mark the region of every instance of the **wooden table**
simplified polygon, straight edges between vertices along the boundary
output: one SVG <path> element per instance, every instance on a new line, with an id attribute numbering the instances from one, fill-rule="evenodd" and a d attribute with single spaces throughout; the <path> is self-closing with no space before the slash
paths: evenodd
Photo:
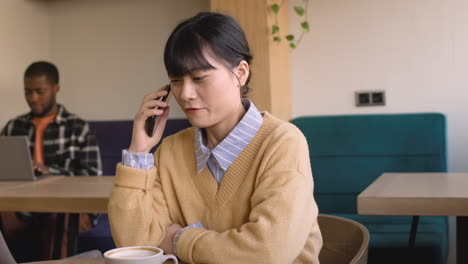
<path id="1" fill-rule="evenodd" d="M 66 213 L 70 214 L 68 234 L 68 255 L 72 255 L 76 253 L 77 245 L 77 239 L 79 224 L 78 222 L 80 213 L 107 213 L 107 206 L 108 198 L 110 194 L 114 177 L 110 176 L 44 176 L 35 181 L 0 181 L 0 211 L 27 212 L 59 213 L 59 228 L 61 223 L 61 231 L 56 232 L 56 246 L 61 247 L 61 234 L 63 231 L 63 214 Z M 54 251 L 58 252 L 60 248 L 55 248 Z"/>
<path id="2" fill-rule="evenodd" d="M 457 263 L 468 263 L 468 255 L 466 250 L 468 247 L 468 173 L 384 173 L 358 196 L 358 213 L 372 215 L 406 215 L 421 216 L 426 215 L 431 216 L 457 216 Z"/>
<path id="3" fill-rule="evenodd" d="M 100 258 L 96 259 L 65 259 L 61 260 L 45 261 L 34 262 L 24 263 L 22 264 L 105 264 L 105 262 L 104 258 Z"/>

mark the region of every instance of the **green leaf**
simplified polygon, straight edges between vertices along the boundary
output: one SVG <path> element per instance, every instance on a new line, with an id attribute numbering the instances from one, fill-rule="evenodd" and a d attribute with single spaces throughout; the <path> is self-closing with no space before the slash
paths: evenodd
<path id="1" fill-rule="evenodd" d="M 292 43 L 290 43 L 289 46 L 293 49 L 297 48 L 296 47 L 296 44 Z"/>
<path id="2" fill-rule="evenodd" d="M 272 34 L 274 34 L 278 32 L 279 32 L 279 26 L 275 24 L 276 25 L 272 25 Z"/>
<path id="3" fill-rule="evenodd" d="M 293 41 L 294 39 L 294 35 L 290 34 L 286 36 L 286 39 L 289 41 Z"/>
<path id="4" fill-rule="evenodd" d="M 275 36 L 274 38 L 273 36 L 273 41 L 278 42 L 278 44 L 281 40 L 281 38 L 277 36 Z"/>
<path id="5" fill-rule="evenodd" d="M 295 13 L 296 12 L 299 16 L 303 16 L 304 14 L 304 8 L 300 6 L 294 6 Z"/>
<path id="6" fill-rule="evenodd" d="M 309 23 L 306 21 L 305 21 L 301 23 L 301 26 L 304 31 L 305 32 L 309 32 Z"/>
<path id="7" fill-rule="evenodd" d="M 270 6 L 272 10 L 274 13 L 274 14 L 278 14 L 280 7 L 278 4 L 274 4 Z"/>

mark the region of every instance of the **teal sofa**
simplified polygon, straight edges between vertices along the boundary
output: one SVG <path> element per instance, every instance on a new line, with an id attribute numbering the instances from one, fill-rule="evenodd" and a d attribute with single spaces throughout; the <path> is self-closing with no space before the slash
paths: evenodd
<path id="1" fill-rule="evenodd" d="M 439 216 L 420 216 L 414 249 L 407 248 L 411 226 L 412 216 L 391 216 L 357 215 L 357 195 L 384 172 L 443 172 L 447 171 L 446 158 L 446 123 L 444 115 L 439 113 L 422 113 L 420 114 L 384 114 L 325 116 L 311 116 L 301 117 L 291 120 L 304 134 L 307 139 L 315 185 L 314 192 L 320 213 L 337 215 L 358 221 L 367 227 L 370 233 L 369 257 L 368 264 L 395 263 L 428 263 L 445 264 L 448 252 L 448 228 L 447 217 Z"/>

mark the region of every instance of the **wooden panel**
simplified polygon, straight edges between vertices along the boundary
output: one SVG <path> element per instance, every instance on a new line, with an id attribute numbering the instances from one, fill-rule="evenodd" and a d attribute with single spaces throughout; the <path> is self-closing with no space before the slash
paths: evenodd
<path id="1" fill-rule="evenodd" d="M 290 49 L 285 38 L 279 43 L 273 42 L 270 32 L 271 25 L 274 23 L 274 17 L 272 11 L 268 11 L 268 18 L 267 26 L 268 30 L 269 54 L 270 62 L 269 69 L 270 73 L 271 105 L 271 112 L 276 116 L 284 120 L 289 121 L 292 113 L 291 100 L 291 87 L 290 64 Z M 288 20 L 288 1 L 285 0 L 278 15 L 278 23 L 283 36 L 287 35 L 283 33 L 289 29 Z M 277 0 L 268 0 L 269 5 L 275 3 L 282 2 Z"/>
<path id="2" fill-rule="evenodd" d="M 227 14 L 232 16 L 240 23 L 243 28 L 252 51 L 254 58 L 251 66 L 252 72 L 252 78 L 250 86 L 253 92 L 249 96 L 256 105 L 259 110 L 266 110 L 278 117 L 284 120 L 289 120 L 291 116 L 290 73 L 290 66 L 289 49 L 285 41 L 279 44 L 273 42 L 270 30 L 273 20 L 273 15 L 268 6 L 274 0 L 210 0 L 210 10 Z M 279 17 L 280 28 L 288 29 L 287 13 L 287 9 L 282 7 Z M 287 7 L 287 0 L 283 5 Z"/>

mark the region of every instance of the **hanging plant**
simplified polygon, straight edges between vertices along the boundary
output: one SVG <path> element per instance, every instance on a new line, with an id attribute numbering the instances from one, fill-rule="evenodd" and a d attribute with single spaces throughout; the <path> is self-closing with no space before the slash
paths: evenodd
<path id="1" fill-rule="evenodd" d="M 307 11 L 308 7 L 309 0 L 301 0 L 301 4 L 293 6 L 296 15 L 300 17 L 300 21 L 301 33 L 297 39 L 294 34 L 289 34 L 284 37 L 288 43 L 290 48 L 294 49 L 298 46 L 302 39 L 305 33 L 309 32 L 309 27 Z M 283 36 L 279 26 L 278 19 L 278 14 L 280 10 L 285 2 L 285 0 L 282 0 L 280 4 L 275 3 L 269 6 L 272 11 L 274 15 L 274 23 L 271 29 L 273 41 L 279 43 L 283 38 Z"/>

